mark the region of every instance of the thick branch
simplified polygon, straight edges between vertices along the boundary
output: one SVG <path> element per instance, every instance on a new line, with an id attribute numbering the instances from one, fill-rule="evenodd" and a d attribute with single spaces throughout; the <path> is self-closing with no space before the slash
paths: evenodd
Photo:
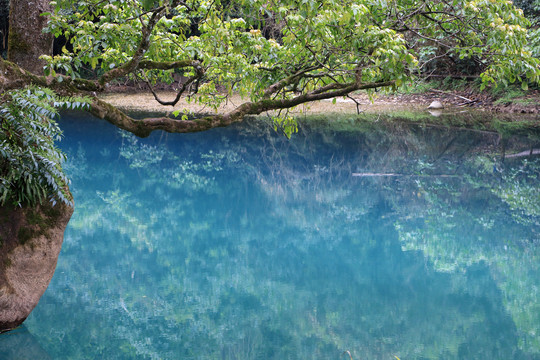
<path id="1" fill-rule="evenodd" d="M 0 90 L 5 91 L 20 88 L 29 85 L 35 85 L 50 88 L 61 94 L 70 94 L 84 92 L 92 92 L 102 90 L 96 82 L 82 79 L 73 79 L 67 76 L 57 77 L 48 77 L 36 75 L 23 69 L 19 65 L 0 59 Z"/>
<path id="2" fill-rule="evenodd" d="M 353 91 L 365 89 L 375 88 L 394 85 L 394 81 L 362 84 L 352 83 L 338 85 L 339 88 L 324 92 L 316 91 L 309 93 L 299 95 L 290 99 L 264 99 L 254 102 L 247 102 L 226 114 L 210 115 L 199 119 L 189 120 L 180 120 L 167 117 L 153 117 L 141 119 L 135 119 L 127 115 L 115 107 L 101 100 L 96 97 L 91 105 L 91 113 L 97 117 L 108 121 L 118 127 L 141 137 L 149 136 L 152 131 L 157 130 L 161 130 L 173 133 L 186 133 L 203 131 L 218 127 L 224 127 L 236 122 L 242 121 L 246 115 L 257 115 L 267 111 L 290 108 L 305 103 L 320 100 L 329 99 L 334 97 L 345 96 Z"/>
<path id="3" fill-rule="evenodd" d="M 264 92 L 263 97 L 266 98 L 270 98 L 270 96 L 278 92 L 285 87 L 294 83 L 298 81 L 301 77 L 306 75 L 310 71 L 315 70 L 321 67 L 317 66 L 313 66 L 306 69 L 302 70 L 279 81 L 273 84 L 267 88 Z"/>
<path id="4" fill-rule="evenodd" d="M 219 115 L 213 115 L 194 120 L 179 120 L 166 117 L 152 117 L 139 120 L 132 118 L 117 108 L 97 98 L 95 98 L 90 108 L 90 113 L 99 118 L 104 119 L 116 126 L 122 129 L 130 132 L 140 137 L 146 137 L 150 135 L 153 130 L 161 130 L 172 133 L 185 133 L 202 131 L 217 127 L 223 127 L 231 124 L 233 121 L 226 121 L 225 116 Z"/>
<path id="5" fill-rule="evenodd" d="M 141 60 L 138 65 L 137 69 L 152 70 L 166 70 L 179 69 L 188 67 L 192 67 L 198 72 L 203 70 L 200 61 L 188 59 L 189 60 L 169 61 L 171 62 L 163 61 L 159 61 Z"/>
<path id="6" fill-rule="evenodd" d="M 31 84 L 39 86 L 48 87 L 62 94 L 68 94 L 84 92 L 99 92 L 103 90 L 103 86 L 98 81 L 76 78 L 72 78 L 68 76 L 62 75 L 54 77 L 47 77 L 33 74 L 14 63 L 4 60 L 0 58 L 0 89 L 4 91 L 19 88 Z M 198 79 L 204 75 L 204 70 L 198 60 L 184 60 L 180 61 L 170 62 L 140 61 L 138 69 L 147 69 L 168 70 L 178 68 L 193 67 L 195 71 L 194 80 Z"/>
<path id="7" fill-rule="evenodd" d="M 99 99 L 95 95 L 90 106 L 90 112 L 97 117 L 108 121 L 118 127 L 141 137 L 149 136 L 152 131 L 161 130 L 173 133 L 185 133 L 203 131 L 218 127 L 223 127 L 242 120 L 247 115 L 257 115 L 267 111 L 291 108 L 304 103 L 347 95 L 352 92 L 357 90 L 375 88 L 394 85 L 394 81 L 379 82 L 363 84 L 356 82 L 342 84 L 334 83 L 327 85 L 308 93 L 301 94 L 289 99 L 264 99 L 254 102 L 247 102 L 226 114 L 211 115 L 192 120 L 180 120 L 167 117 L 152 117 L 139 120 L 132 118 L 117 108 Z M 26 71 L 15 64 L 0 59 L 0 87 L 2 91 L 19 88 L 32 84 L 50 88 L 60 93 L 70 95 L 82 92 L 81 87 L 88 91 L 100 90 L 100 85 L 92 81 L 74 80 L 68 77 L 59 83 L 58 78 L 38 76 Z"/>

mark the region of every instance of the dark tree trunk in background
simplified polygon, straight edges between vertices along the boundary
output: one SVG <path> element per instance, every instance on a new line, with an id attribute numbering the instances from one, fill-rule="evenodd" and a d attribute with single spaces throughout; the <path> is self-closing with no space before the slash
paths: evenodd
<path id="1" fill-rule="evenodd" d="M 52 11 L 48 0 L 10 0 L 9 32 L 8 43 L 8 60 L 17 64 L 23 68 L 36 74 L 43 74 L 44 61 L 38 59 L 40 55 L 51 55 L 52 51 L 53 39 L 51 34 L 43 33 L 42 30 L 47 24 L 47 18 L 39 14 Z"/>
<path id="2" fill-rule="evenodd" d="M 7 57 L 7 42 L 9 19 L 9 0 L 0 0 L 0 51 L 1 55 L 5 58 Z"/>

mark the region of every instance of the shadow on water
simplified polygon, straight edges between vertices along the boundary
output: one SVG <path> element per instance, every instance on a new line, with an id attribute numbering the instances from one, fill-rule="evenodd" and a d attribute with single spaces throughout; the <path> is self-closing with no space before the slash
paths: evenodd
<path id="1" fill-rule="evenodd" d="M 39 359 L 48 360 L 52 359 L 40 345 L 36 338 L 29 331 L 24 325 L 8 333 L 0 334 L 0 360 L 34 360 Z"/>
<path id="2" fill-rule="evenodd" d="M 146 139 L 137 139 L 91 119 L 64 118 L 62 124 L 66 136 L 61 145 L 70 160 L 64 166 L 72 180 L 76 206 L 53 281 L 26 325 L 54 359 L 174 359 L 178 358 L 227 359 L 337 358 L 348 349 L 355 359 L 532 359 L 540 359 L 538 293 L 540 274 L 540 200 L 537 193 L 540 164 L 536 156 L 504 157 L 537 147 L 536 139 L 502 136 L 498 133 L 401 124 L 397 122 L 360 122 L 354 119 L 301 122 L 300 131 L 289 140 L 275 133 L 271 124 L 258 120 L 198 134 L 176 135 L 157 133 Z"/>

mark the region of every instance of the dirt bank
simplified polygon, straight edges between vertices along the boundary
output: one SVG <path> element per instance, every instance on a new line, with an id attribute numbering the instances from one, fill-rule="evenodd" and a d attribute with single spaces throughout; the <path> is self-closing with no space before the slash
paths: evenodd
<path id="1" fill-rule="evenodd" d="M 493 102 L 489 96 L 471 93 L 454 93 L 434 90 L 421 94 L 376 95 L 372 101 L 365 93 L 354 94 L 349 98 L 338 98 L 334 101 L 330 100 L 320 101 L 300 106 L 292 111 L 296 114 L 303 113 L 310 114 L 329 113 L 354 114 L 358 112 L 375 113 L 383 113 L 399 111 L 426 111 L 430 103 L 436 100 L 441 102 L 445 108 L 454 110 L 469 109 L 499 113 L 519 113 L 536 114 L 540 113 L 540 95 L 538 91 L 532 92 L 523 98 L 515 99 L 511 102 Z M 130 111 L 166 112 L 176 110 L 188 110 L 194 113 L 212 113 L 216 110 L 183 99 L 174 107 L 160 105 L 149 92 L 130 92 L 111 92 L 101 95 L 104 100 L 122 109 Z M 221 113 L 229 111 L 248 100 L 233 94 L 217 111 Z M 168 91 L 159 92 L 160 99 L 167 100 L 174 99 L 175 93 Z"/>

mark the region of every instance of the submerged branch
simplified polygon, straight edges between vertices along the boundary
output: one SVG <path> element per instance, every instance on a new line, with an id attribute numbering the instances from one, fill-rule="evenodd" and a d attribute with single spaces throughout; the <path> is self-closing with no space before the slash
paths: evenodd
<path id="1" fill-rule="evenodd" d="M 504 158 L 510 158 L 529 157 L 535 155 L 540 155 L 540 149 L 535 149 L 531 148 L 530 150 L 521 152 L 519 153 L 512 154 L 508 154 L 504 155 Z"/>
<path id="2" fill-rule="evenodd" d="M 354 177 L 431 177 L 452 178 L 459 177 L 458 175 L 446 174 L 411 174 L 389 173 L 352 173 L 353 178 Z"/>

